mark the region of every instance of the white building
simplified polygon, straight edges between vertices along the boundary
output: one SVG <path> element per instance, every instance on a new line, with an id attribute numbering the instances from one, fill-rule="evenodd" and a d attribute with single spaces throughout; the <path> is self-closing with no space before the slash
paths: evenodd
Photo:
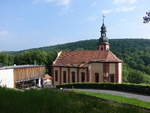
<path id="1" fill-rule="evenodd" d="M 39 84 L 40 87 L 40 83 L 39 82 L 45 72 L 45 68 L 44 66 L 34 65 L 20 65 L 18 66 L 14 66 L 0 67 L 0 86 L 4 87 L 13 88 L 26 87 L 31 86 L 34 84 L 32 83 Z"/>

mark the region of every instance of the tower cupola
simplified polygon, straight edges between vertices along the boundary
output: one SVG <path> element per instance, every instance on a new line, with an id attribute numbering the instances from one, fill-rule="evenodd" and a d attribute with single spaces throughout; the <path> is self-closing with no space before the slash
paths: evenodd
<path id="1" fill-rule="evenodd" d="M 106 31 L 106 27 L 104 23 L 105 16 L 103 16 L 103 23 L 101 27 L 101 31 L 100 31 L 101 33 L 101 37 L 99 39 L 99 50 L 109 50 L 109 41 L 106 35 L 107 29 Z"/>

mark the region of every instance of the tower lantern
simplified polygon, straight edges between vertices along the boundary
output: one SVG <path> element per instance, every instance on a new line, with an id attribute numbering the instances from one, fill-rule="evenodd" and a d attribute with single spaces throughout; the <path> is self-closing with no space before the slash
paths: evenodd
<path id="1" fill-rule="evenodd" d="M 103 16 L 103 23 L 101 27 L 101 31 L 100 31 L 101 33 L 101 37 L 99 39 L 99 50 L 103 51 L 108 50 L 109 50 L 109 41 L 106 35 L 106 31 L 107 32 L 105 24 L 104 25 L 105 16 Z"/>

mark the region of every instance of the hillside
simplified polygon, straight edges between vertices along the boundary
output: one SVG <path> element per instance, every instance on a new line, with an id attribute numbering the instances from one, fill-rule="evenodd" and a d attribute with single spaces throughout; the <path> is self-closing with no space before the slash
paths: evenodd
<path id="1" fill-rule="evenodd" d="M 124 77 L 124 81 L 128 81 L 129 83 L 129 79 L 136 78 L 136 82 L 139 78 L 139 83 L 141 80 L 148 82 L 150 82 L 150 40 L 148 39 L 110 39 L 110 48 L 118 57 L 124 61 L 124 66 L 123 71 Z M 0 53 L 0 63 L 4 64 L 5 65 L 10 65 L 14 63 L 17 64 L 32 64 L 36 62 L 38 64 L 43 64 L 50 65 L 50 64 L 56 57 L 56 52 L 63 50 L 94 50 L 97 48 L 98 40 L 93 40 L 88 40 L 75 42 L 64 44 L 46 47 L 38 48 L 27 50 L 15 52 L 14 56 L 12 53 L 10 54 L 5 55 L 6 53 L 2 55 Z M 127 77 L 130 75 L 132 75 L 132 77 Z M 130 82 L 134 82 L 132 79 Z M 6 56 L 8 57 L 6 60 Z M 5 63 L 4 61 L 5 58 Z M 9 61 L 10 59 L 10 63 Z M 142 78 L 141 76 L 142 74 Z"/>
<path id="2" fill-rule="evenodd" d="M 92 40 L 86 40 L 80 41 L 69 43 L 63 44 L 52 46 L 43 47 L 39 48 L 31 49 L 29 50 L 42 50 L 46 51 L 55 50 L 81 50 L 79 49 L 83 50 L 81 49 L 88 50 L 95 50 L 97 48 L 98 40 L 94 39 L 90 39 Z M 134 49 L 135 49 L 135 47 L 139 49 L 143 49 L 146 50 L 144 49 L 148 50 L 148 47 L 150 52 L 150 39 L 111 39 L 109 40 L 111 48 L 112 51 L 116 51 L 117 48 L 118 50 L 118 46 L 120 47 L 124 47 L 119 49 L 123 50 Z"/>
<path id="3" fill-rule="evenodd" d="M 124 61 L 124 64 L 127 64 L 130 68 L 141 71 L 145 73 L 150 75 L 150 40 L 148 39 L 111 39 L 110 42 L 110 48 L 118 57 Z M 70 43 L 59 45 L 47 47 L 40 48 L 34 49 L 32 50 L 37 50 L 50 51 L 54 50 L 58 51 L 65 50 L 93 50 L 97 49 L 98 40 L 84 40 L 86 41 L 81 41 Z"/>

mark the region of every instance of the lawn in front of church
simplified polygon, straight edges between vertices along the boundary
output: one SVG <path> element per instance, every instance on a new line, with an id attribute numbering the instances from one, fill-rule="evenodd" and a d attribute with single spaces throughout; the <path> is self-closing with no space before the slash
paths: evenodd
<path id="1" fill-rule="evenodd" d="M 76 89 L 72 90 L 70 90 L 78 94 L 88 95 L 89 96 L 96 97 L 101 99 L 110 100 L 114 102 L 118 102 L 119 103 L 133 105 L 138 107 L 142 107 L 145 108 L 150 109 L 150 102 L 147 102 L 134 98 L 135 97 L 131 98 L 120 96 L 115 95 L 106 93 L 101 93 L 88 91 L 82 90 L 84 91 L 80 90 L 74 90 Z"/>
<path id="2" fill-rule="evenodd" d="M 35 90 L 37 89 L 31 90 L 27 90 L 21 91 L 10 89 L 4 88 L 0 88 L 0 113 L 146 113 L 146 111 L 130 106 L 124 106 L 107 102 L 101 101 L 95 98 L 91 98 L 86 96 L 83 96 L 72 93 L 67 93 L 57 90 L 43 89 Z"/>

